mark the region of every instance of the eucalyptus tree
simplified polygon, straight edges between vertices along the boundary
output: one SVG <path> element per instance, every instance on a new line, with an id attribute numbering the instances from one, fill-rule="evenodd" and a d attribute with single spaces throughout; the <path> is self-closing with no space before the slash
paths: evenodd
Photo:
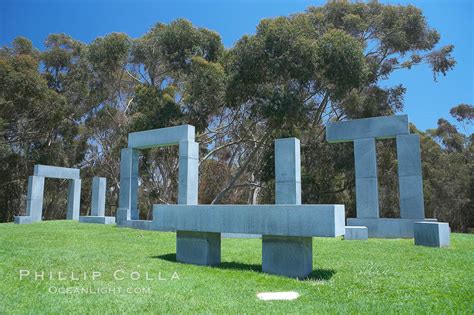
<path id="1" fill-rule="evenodd" d="M 386 88 L 381 83 L 397 70 L 408 70 L 420 64 L 430 64 L 435 80 L 438 75 L 444 75 L 456 64 L 451 55 L 454 46 L 435 47 L 441 37 L 437 31 L 429 27 L 421 11 L 414 6 L 390 5 L 381 4 L 376 1 L 368 2 L 331 1 L 323 6 L 307 8 L 306 12 L 284 17 L 262 20 L 258 26 L 255 35 L 243 36 L 229 52 L 225 59 L 226 70 L 229 76 L 225 103 L 231 108 L 240 110 L 255 127 L 253 140 L 239 145 L 244 147 L 242 160 L 237 163 L 235 173 L 212 202 L 218 203 L 225 194 L 244 182 L 269 188 L 271 184 L 266 176 L 254 176 L 250 170 L 256 155 L 269 157 L 272 149 L 271 140 L 278 136 L 299 136 L 302 140 L 303 152 L 313 152 L 311 156 L 303 155 L 303 166 L 304 178 L 310 189 L 304 190 L 303 199 L 307 201 L 331 201 L 337 199 L 347 199 L 347 193 L 353 186 L 353 177 L 343 165 L 351 165 L 351 148 L 339 152 L 337 147 L 325 148 L 324 131 L 326 121 L 394 114 L 402 109 L 405 89 L 402 85 Z M 324 156 L 331 156 L 336 162 L 328 161 Z M 270 158 L 263 158 L 263 162 L 271 162 Z M 250 129 L 245 128 L 242 132 L 247 134 Z M 265 167 L 271 169 L 272 165 L 267 163 Z M 271 170 L 261 174 L 270 174 Z"/>

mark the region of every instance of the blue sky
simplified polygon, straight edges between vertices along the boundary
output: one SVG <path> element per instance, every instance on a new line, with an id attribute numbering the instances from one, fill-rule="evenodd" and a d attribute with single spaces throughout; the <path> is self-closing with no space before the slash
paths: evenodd
<path id="1" fill-rule="evenodd" d="M 153 1 L 137 0 L 119 1 L 103 0 L 0 0 L 0 45 L 8 45 L 17 36 L 25 36 L 32 40 L 35 46 L 41 49 L 48 34 L 64 32 L 81 41 L 88 42 L 112 32 L 123 32 L 134 38 L 141 36 L 158 21 L 166 23 L 181 17 L 190 20 L 193 24 L 217 31 L 221 36 L 226 47 L 231 47 L 243 34 L 252 34 L 261 19 L 304 11 L 310 5 L 321 5 L 326 1 L 282 0 L 226 0 L 187 0 L 159 0 Z M 436 127 L 437 118 L 449 116 L 449 109 L 460 103 L 474 104 L 474 67 L 473 63 L 474 27 L 474 0 L 426 0 L 396 1 L 381 1 L 396 4 L 412 4 L 422 9 L 430 25 L 439 31 L 441 35 L 440 45 L 455 44 L 454 55 L 458 63 L 453 71 L 449 72 L 446 77 L 439 77 L 438 82 L 434 82 L 430 69 L 426 65 L 407 71 L 402 71 L 395 74 L 381 85 L 390 86 L 402 83 L 407 89 L 404 112 L 409 115 L 409 120 L 422 130 Z"/>

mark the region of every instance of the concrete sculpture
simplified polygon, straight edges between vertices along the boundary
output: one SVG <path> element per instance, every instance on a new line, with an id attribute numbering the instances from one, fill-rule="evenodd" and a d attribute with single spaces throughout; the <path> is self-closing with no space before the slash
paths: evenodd
<path id="1" fill-rule="evenodd" d="M 414 231 L 415 237 L 414 239 L 415 245 L 420 245 L 434 247 L 450 247 L 450 228 L 448 223 L 430 222 L 417 222 L 414 226 Z"/>
<path id="2" fill-rule="evenodd" d="M 177 231 L 177 235 L 185 233 L 186 237 L 177 240 L 176 256 L 178 261 L 201 265 L 215 265 L 220 263 L 221 250 L 220 233 L 262 234 L 262 270 L 267 273 L 282 275 L 290 277 L 305 278 L 312 270 L 312 236 L 329 237 L 336 237 L 344 234 L 344 205 L 301 205 L 300 150 L 299 140 L 294 138 L 275 140 L 276 205 L 154 205 L 153 222 L 155 229 L 165 231 Z M 204 238 L 201 233 L 207 233 Z"/>
<path id="3" fill-rule="evenodd" d="M 91 211 L 91 216 L 80 216 L 79 221 L 82 223 L 87 223 L 110 224 L 115 224 L 115 217 L 105 216 L 106 189 L 106 178 L 100 177 L 94 177 L 92 183 Z"/>
<path id="4" fill-rule="evenodd" d="M 345 240 L 367 240 L 368 238 L 368 231 L 367 227 L 363 226 L 346 226 L 345 230 L 344 239 Z"/>
<path id="5" fill-rule="evenodd" d="M 68 179 L 69 183 L 66 220 L 79 220 L 80 202 L 81 182 L 79 169 L 59 167 L 43 165 L 34 165 L 34 175 L 29 177 L 28 186 L 28 195 L 26 211 L 26 216 L 15 216 L 15 224 L 23 224 L 37 222 L 42 220 L 43 199 L 45 178 Z"/>
<path id="6" fill-rule="evenodd" d="M 300 153 L 299 140 L 294 138 L 286 139 L 279 139 L 275 142 L 276 192 L 276 205 L 198 205 L 198 174 L 199 146 L 194 140 L 194 127 L 187 125 L 129 134 L 129 148 L 122 150 L 120 204 L 117 225 L 127 227 L 165 231 L 176 231 L 177 236 L 176 247 L 176 257 L 178 261 L 200 265 L 215 265 L 221 262 L 221 233 L 262 234 L 262 268 L 264 272 L 300 278 L 307 276 L 312 270 L 312 236 L 336 237 L 344 234 L 344 205 L 301 205 Z M 139 220 L 137 207 L 138 157 L 137 150 L 149 147 L 171 145 L 179 144 L 179 172 L 178 205 L 154 205 L 152 221 Z"/>
<path id="7" fill-rule="evenodd" d="M 353 141 L 354 147 L 356 186 L 356 206 L 357 218 L 348 218 L 348 226 L 366 226 L 370 237 L 384 237 L 388 238 L 399 237 L 410 238 L 414 236 L 414 223 L 422 221 L 432 222 L 436 225 L 435 219 L 425 219 L 424 209 L 421 162 L 419 136 L 415 134 L 409 134 L 408 119 L 407 115 L 367 118 L 341 122 L 329 123 L 326 130 L 326 140 L 331 143 Z M 375 139 L 395 138 L 397 147 L 398 170 L 400 198 L 400 219 L 379 218 L 379 209 L 377 173 L 377 165 Z"/>

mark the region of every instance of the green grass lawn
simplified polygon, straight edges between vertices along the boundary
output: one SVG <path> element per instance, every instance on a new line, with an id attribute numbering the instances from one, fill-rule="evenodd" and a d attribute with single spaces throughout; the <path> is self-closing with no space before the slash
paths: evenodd
<path id="1" fill-rule="evenodd" d="M 81 224 L 69 221 L 51 221 L 29 225 L 0 224 L 0 313 L 109 313 L 126 312 L 167 313 L 171 312 L 202 313 L 343 313 L 347 312 L 404 313 L 474 313 L 474 235 L 451 234 L 452 247 L 445 249 L 414 246 L 412 240 L 393 240 L 371 239 L 367 242 L 325 238 L 315 238 L 313 242 L 314 270 L 309 279 L 302 281 L 261 273 L 261 239 L 222 239 L 222 264 L 217 267 L 204 267 L 175 263 L 175 234 L 119 228 L 112 226 Z M 301 295 L 297 300 L 265 302 L 257 299 L 255 294 L 267 291 L 296 291 Z M 35 279 L 35 272 L 44 272 L 44 280 Z M 20 279 L 20 270 L 27 270 L 31 274 Z M 93 272 L 101 273 L 92 280 Z M 58 276 L 65 276 L 67 280 L 59 280 Z M 54 279 L 48 279 L 51 271 Z"/>

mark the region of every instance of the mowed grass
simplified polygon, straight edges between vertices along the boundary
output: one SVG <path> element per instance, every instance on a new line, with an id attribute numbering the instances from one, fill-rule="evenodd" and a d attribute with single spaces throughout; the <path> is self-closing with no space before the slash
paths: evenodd
<path id="1" fill-rule="evenodd" d="M 443 249 L 414 246 L 412 240 L 393 240 L 371 239 L 367 242 L 325 238 L 313 239 L 314 270 L 309 279 L 300 281 L 261 273 L 261 239 L 222 239 L 222 264 L 217 267 L 205 267 L 183 264 L 175 262 L 175 234 L 64 221 L 51 221 L 29 225 L 0 224 L 0 313 L 178 313 L 310 313 L 474 313 L 474 235 L 452 234 L 450 248 Z M 269 291 L 296 291 L 301 295 L 296 301 L 258 301 L 256 293 Z M 20 280 L 20 270 L 28 270 L 31 274 Z M 35 281 L 35 272 L 44 274 L 43 281 L 39 276 Z M 91 279 L 95 271 L 97 279 Z M 59 276 L 68 278 L 60 281 Z"/>

